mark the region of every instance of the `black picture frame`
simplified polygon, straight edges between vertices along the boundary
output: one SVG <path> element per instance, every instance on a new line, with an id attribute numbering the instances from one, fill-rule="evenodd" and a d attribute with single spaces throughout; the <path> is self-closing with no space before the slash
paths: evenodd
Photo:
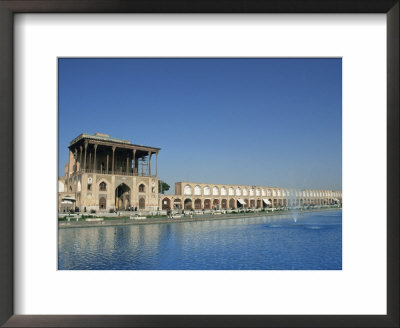
<path id="1" fill-rule="evenodd" d="M 161 326 L 194 327 L 203 326 L 264 327 L 399 327 L 399 162 L 399 28 L 400 0 L 229 0 L 91 0 L 87 1 L 59 0 L 40 0 L 36 1 L 0 0 L 0 148 L 3 154 L 0 158 L 0 204 L 1 208 L 0 231 L 0 323 L 5 327 L 140 327 Z M 14 315 L 13 278 L 13 206 L 13 178 L 15 173 L 13 162 L 14 144 L 13 131 L 13 19 L 15 13 L 385 13 L 387 17 L 387 315 L 253 315 L 249 316 L 201 315 L 190 316 L 186 315 L 111 315 Z"/>

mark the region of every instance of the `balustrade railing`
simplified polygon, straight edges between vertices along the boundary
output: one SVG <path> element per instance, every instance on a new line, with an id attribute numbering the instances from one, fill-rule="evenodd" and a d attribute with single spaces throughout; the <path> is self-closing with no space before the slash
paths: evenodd
<path id="1" fill-rule="evenodd" d="M 85 173 L 101 174 L 110 175 L 114 175 L 133 176 L 139 176 L 154 177 L 157 175 L 153 174 L 149 174 L 145 172 L 141 172 L 127 171 L 129 172 L 118 170 L 114 170 L 114 174 L 112 171 L 113 170 L 100 170 L 86 169 L 82 169 L 82 172 Z"/>

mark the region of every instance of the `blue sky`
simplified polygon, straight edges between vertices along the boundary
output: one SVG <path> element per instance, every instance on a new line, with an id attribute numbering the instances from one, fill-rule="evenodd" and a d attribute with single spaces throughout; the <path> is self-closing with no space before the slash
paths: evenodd
<path id="1" fill-rule="evenodd" d="M 162 148 L 158 157 L 159 178 L 172 185 L 178 181 L 186 181 L 231 184 L 258 185 L 300 188 L 342 189 L 342 59 L 148 59 L 71 59 L 59 59 L 59 171 L 62 176 L 68 157 L 67 147 L 70 141 L 81 133 L 104 132 L 115 138 L 128 139 L 133 143 Z"/>

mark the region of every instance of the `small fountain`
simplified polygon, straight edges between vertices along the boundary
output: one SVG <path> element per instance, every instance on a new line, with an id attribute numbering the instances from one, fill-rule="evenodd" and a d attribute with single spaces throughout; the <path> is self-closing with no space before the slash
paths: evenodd
<path id="1" fill-rule="evenodd" d="M 297 208 L 296 207 L 296 197 L 295 199 L 294 191 L 291 191 L 288 198 L 289 204 L 288 203 L 289 207 L 288 208 L 291 215 L 293 219 L 294 223 L 297 223 L 297 220 L 299 216 L 299 212 Z"/>

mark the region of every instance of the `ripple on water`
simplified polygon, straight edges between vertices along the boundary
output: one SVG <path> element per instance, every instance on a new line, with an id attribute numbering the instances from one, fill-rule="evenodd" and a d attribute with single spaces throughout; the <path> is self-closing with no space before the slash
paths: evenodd
<path id="1" fill-rule="evenodd" d="M 340 270 L 342 266 L 342 238 L 341 211 L 336 214 L 328 217 L 314 213 L 308 216 L 303 213 L 296 222 L 287 218 L 270 217 L 181 223 L 177 224 L 158 224 L 134 226 L 59 229 L 59 269 L 66 270 L 185 270 Z"/>

